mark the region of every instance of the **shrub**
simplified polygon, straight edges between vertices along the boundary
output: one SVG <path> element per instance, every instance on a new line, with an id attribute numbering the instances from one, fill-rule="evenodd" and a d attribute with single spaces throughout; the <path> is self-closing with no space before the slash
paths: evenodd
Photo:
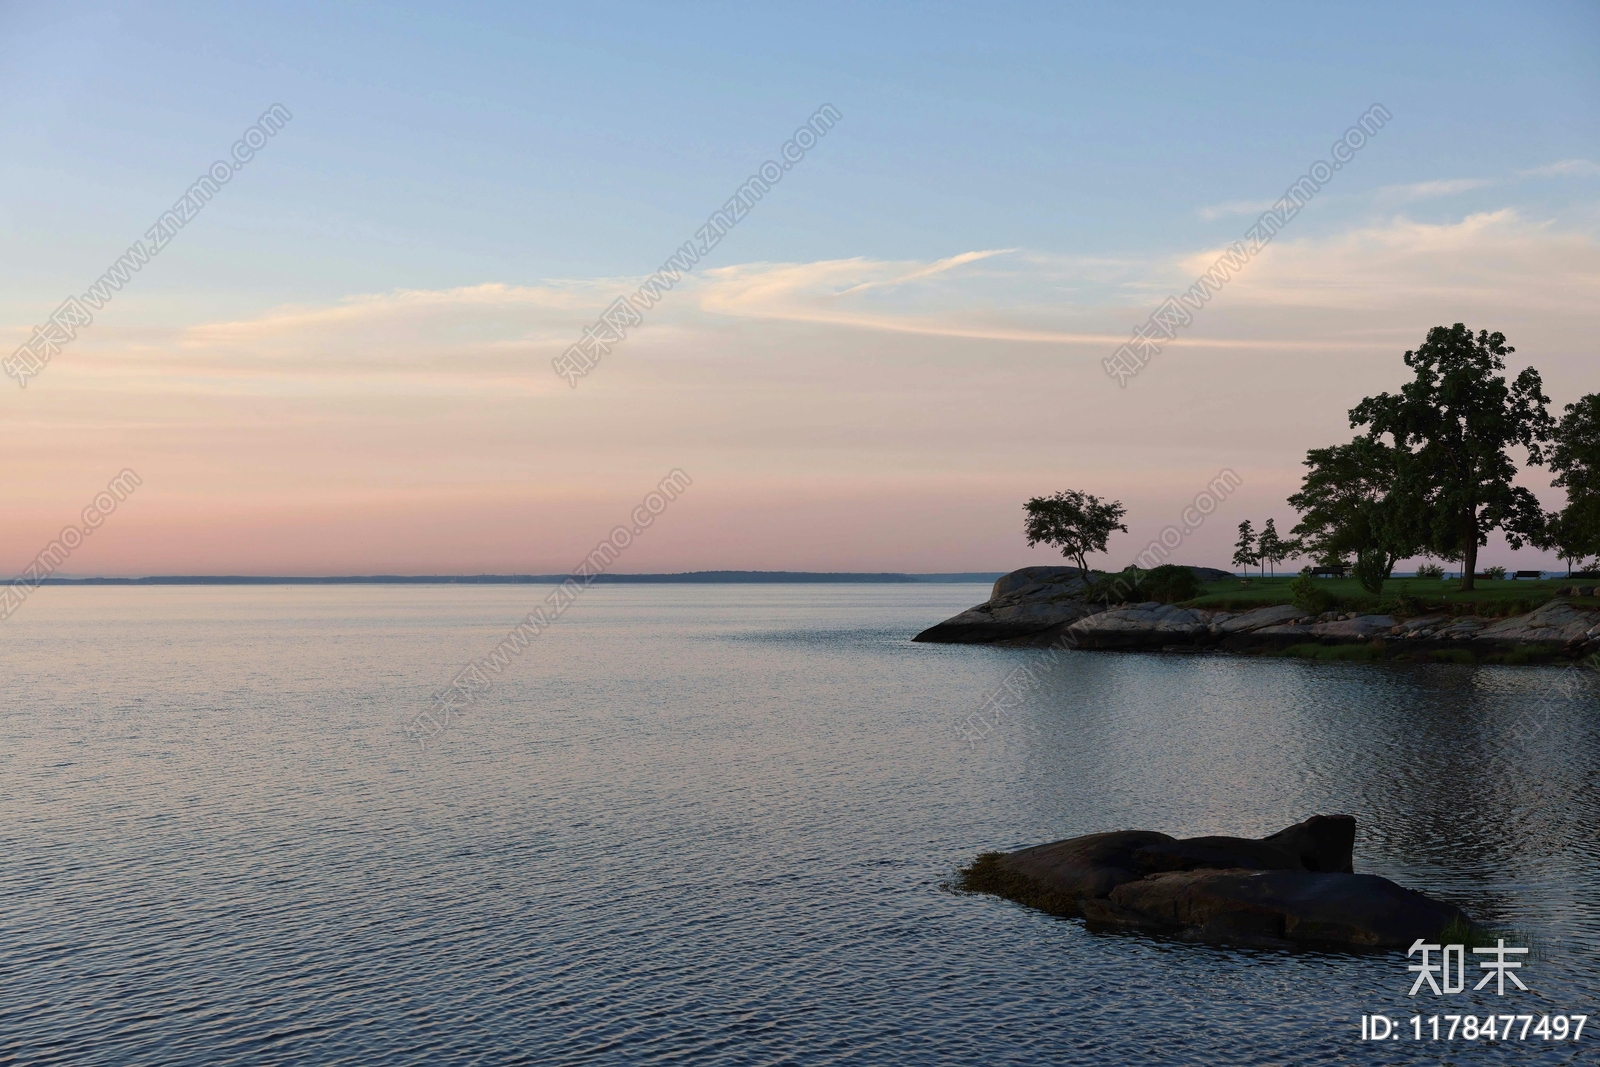
<path id="1" fill-rule="evenodd" d="M 1425 612 L 1426 606 L 1420 598 L 1408 593 L 1401 593 L 1397 598 L 1394 609 L 1394 614 L 1402 616 L 1409 616 L 1413 617 L 1421 615 Z"/>
<path id="2" fill-rule="evenodd" d="M 1422 579 L 1430 579 L 1439 580 L 1443 579 L 1444 573 L 1442 566 L 1435 564 L 1426 564 L 1419 566 L 1416 570 L 1416 577 Z"/>
<path id="3" fill-rule="evenodd" d="M 1130 567 L 1119 573 L 1103 575 L 1091 582 L 1085 589 L 1083 595 L 1089 601 L 1109 604 L 1119 604 L 1140 599 L 1139 594 L 1139 584 L 1144 572 L 1135 567 Z"/>
<path id="4" fill-rule="evenodd" d="M 1294 604 L 1302 610 L 1312 614 L 1319 614 L 1332 609 L 1337 602 L 1337 598 L 1316 583 L 1310 575 L 1310 567 L 1302 570 L 1301 575 L 1290 583 L 1289 590 Z"/>
<path id="5" fill-rule="evenodd" d="M 1483 573 L 1483 577 L 1493 580 L 1503 580 L 1507 572 L 1505 567 L 1501 566 L 1486 567 Z"/>
<path id="6" fill-rule="evenodd" d="M 1200 594 L 1200 584 L 1190 568 L 1176 565 L 1161 565 L 1148 572 L 1138 586 L 1145 599 L 1170 603 L 1192 599 Z"/>
<path id="7" fill-rule="evenodd" d="M 1386 560 L 1383 551 L 1365 551 L 1358 553 L 1354 567 L 1354 574 L 1364 590 L 1375 596 L 1381 594 L 1385 573 Z"/>
<path id="8" fill-rule="evenodd" d="M 1086 600 L 1111 604 L 1132 602 L 1157 601 L 1168 603 L 1192 599 L 1200 594 L 1200 584 L 1190 568 L 1176 565 L 1161 565 L 1149 571 L 1143 571 L 1135 567 L 1128 568 L 1118 574 L 1102 576 L 1085 590 Z"/>

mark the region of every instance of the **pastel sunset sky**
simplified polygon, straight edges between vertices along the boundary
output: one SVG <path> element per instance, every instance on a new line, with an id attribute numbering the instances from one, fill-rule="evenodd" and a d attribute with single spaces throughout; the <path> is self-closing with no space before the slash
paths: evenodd
<path id="1" fill-rule="evenodd" d="M 1503 331 L 1559 407 L 1600 387 L 1600 11 L 1589 2 L 1505 5 L 792 5 L 443 5 L 0 4 L 0 346 L 9 354 L 67 297 L 85 292 L 274 103 L 293 116 L 25 388 L 0 378 L 0 441 L 6 457 L 0 569 L 16 573 L 123 468 L 144 482 L 61 570 L 75 575 L 558 572 L 569 570 L 673 468 L 694 480 L 615 569 L 999 570 L 1060 559 L 1021 537 L 1025 498 L 1070 487 L 1125 501 L 1130 528 L 1095 565 L 1124 566 L 1225 469 L 1243 483 L 1174 555 L 1175 561 L 1226 567 L 1239 520 L 1289 527 L 1305 450 L 1349 439 L 1348 407 L 1403 380 L 1402 354 L 1439 323 Z M 1375 103 L 1393 116 L 1147 368 L 1120 388 L 1102 363 L 1166 296 L 1184 290 Z M 550 366 L 615 299 L 634 291 L 824 103 L 843 116 L 575 389 Z M 1556 565 L 1493 541 L 1484 564 Z M 1524 478 L 1553 507 L 1561 498 L 1536 468 Z"/>

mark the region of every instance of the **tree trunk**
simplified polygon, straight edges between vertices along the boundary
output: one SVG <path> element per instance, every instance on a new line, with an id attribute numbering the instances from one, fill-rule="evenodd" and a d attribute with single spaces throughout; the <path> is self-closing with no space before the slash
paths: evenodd
<path id="1" fill-rule="evenodd" d="M 1474 581 L 1476 570 L 1478 551 L 1478 535 L 1476 509 L 1474 505 L 1467 511 L 1464 524 L 1463 567 L 1462 591 L 1470 591 L 1475 588 Z"/>

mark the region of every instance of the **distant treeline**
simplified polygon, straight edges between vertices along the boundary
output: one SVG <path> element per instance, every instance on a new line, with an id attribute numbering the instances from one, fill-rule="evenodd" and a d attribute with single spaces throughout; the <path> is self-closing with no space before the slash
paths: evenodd
<path id="1" fill-rule="evenodd" d="M 704 571 L 669 574 L 598 574 L 587 580 L 597 584 L 891 584 L 993 582 L 1005 572 L 963 572 L 928 574 L 769 571 Z M 560 584 L 572 574 L 535 575 L 319 576 L 312 577 L 213 575 L 183 576 L 48 578 L 42 584 L 52 585 L 283 585 L 412 584 Z"/>

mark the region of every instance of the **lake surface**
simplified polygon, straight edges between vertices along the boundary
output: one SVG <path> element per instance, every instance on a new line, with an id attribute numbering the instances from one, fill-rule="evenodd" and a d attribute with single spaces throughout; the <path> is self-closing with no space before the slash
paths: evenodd
<path id="1" fill-rule="evenodd" d="M 543 593 L 527 587 L 42 588 L 0 629 L 6 678 L 0 759 L 0 1062 L 91 1064 L 646 1064 L 1590 1062 L 1600 1018 L 1577 1045 L 1361 1044 L 1361 1013 L 1596 1013 L 1600 977 L 1600 680 L 1558 668 L 1398 666 L 1113 653 L 1069 654 L 1021 709 L 974 745 L 956 730 L 1011 670 L 1040 652 L 910 644 L 913 632 L 987 597 L 985 586 L 595 586 L 527 650 L 477 706 L 424 749 L 402 729 L 470 658 L 482 656 Z M 1445 897 L 1533 942 L 1526 993 L 1409 999 L 1405 956 L 1238 951 L 1087 931 L 1079 923 L 940 888 L 974 854 L 1119 827 L 1259 836 L 1318 812 L 1358 816 L 1357 867 Z M 1531 713 L 1539 732 L 1519 743 L 1509 728 Z"/>

